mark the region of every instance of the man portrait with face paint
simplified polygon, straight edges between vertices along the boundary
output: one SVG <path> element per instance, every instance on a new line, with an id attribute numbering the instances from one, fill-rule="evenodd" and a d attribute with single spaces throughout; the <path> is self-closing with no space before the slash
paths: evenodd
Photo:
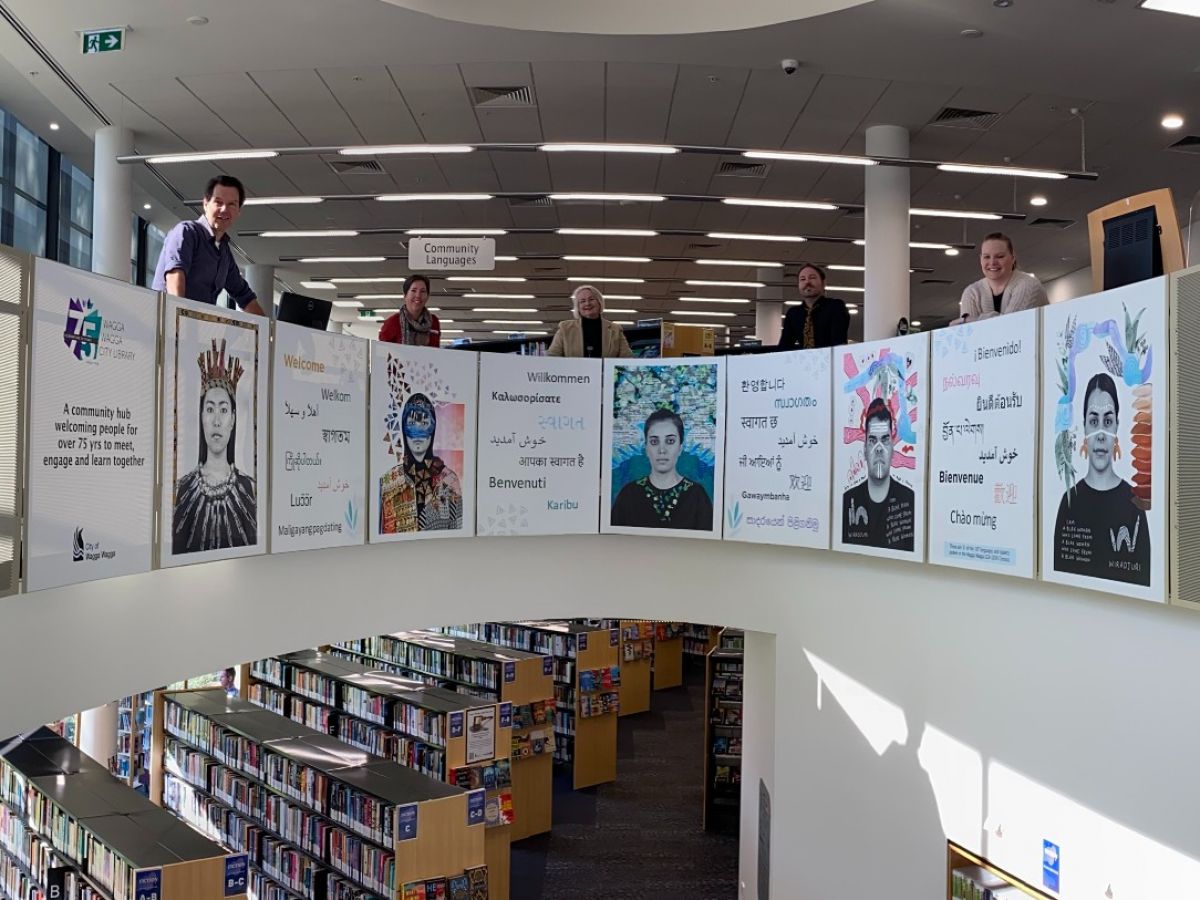
<path id="1" fill-rule="evenodd" d="M 661 408 L 650 413 L 644 425 L 645 453 L 650 465 L 649 474 L 623 485 L 611 509 L 611 524 L 615 526 L 698 530 L 711 531 L 713 524 L 713 505 L 703 486 L 683 476 L 678 470 L 678 462 L 683 449 L 684 425 L 680 416 L 670 409 Z"/>
<path id="2" fill-rule="evenodd" d="M 844 543 L 911 552 L 914 548 L 915 516 L 914 491 L 891 477 L 891 470 L 894 442 L 892 415 L 884 399 L 876 398 L 868 406 L 864 421 L 864 456 L 867 478 L 843 494 L 843 511 L 842 534 Z"/>
<path id="3" fill-rule="evenodd" d="M 458 476 L 434 452 L 433 447 L 437 424 L 435 407 L 426 395 L 416 392 L 405 402 L 400 418 L 403 448 L 403 461 L 383 475 L 380 486 L 380 532 L 384 534 L 407 533 L 437 530 L 456 530 L 462 528 L 462 491 Z"/>
<path id="4" fill-rule="evenodd" d="M 1122 456 L 1118 431 L 1120 407 L 1116 384 L 1107 373 L 1099 373 L 1090 379 L 1084 393 L 1084 440 L 1081 451 L 1087 458 L 1088 469 L 1083 478 L 1065 492 L 1060 504 L 1055 525 L 1053 565 L 1056 571 L 1148 586 L 1150 582 L 1151 544 L 1146 514 L 1135 502 L 1134 488 L 1117 473 L 1113 463 Z"/>

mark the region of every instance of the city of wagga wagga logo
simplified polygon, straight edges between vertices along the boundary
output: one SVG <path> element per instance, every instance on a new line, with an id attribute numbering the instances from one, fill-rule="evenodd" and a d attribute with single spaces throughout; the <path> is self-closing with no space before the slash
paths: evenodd
<path id="1" fill-rule="evenodd" d="M 116 550 L 102 550 L 99 541 L 89 542 L 84 539 L 81 526 L 75 529 L 72 545 L 72 558 L 73 562 L 105 560 L 116 558 Z"/>

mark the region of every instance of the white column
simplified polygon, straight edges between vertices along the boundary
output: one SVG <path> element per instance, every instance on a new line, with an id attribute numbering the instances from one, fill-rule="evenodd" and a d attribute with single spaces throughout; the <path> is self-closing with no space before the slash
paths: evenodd
<path id="1" fill-rule="evenodd" d="M 266 264 L 250 264 L 245 271 L 245 279 L 256 295 L 259 304 L 269 318 L 274 318 L 274 280 L 275 266 Z"/>
<path id="2" fill-rule="evenodd" d="M 785 311 L 783 304 L 784 287 L 769 286 L 756 289 L 755 320 L 755 334 L 760 340 L 763 346 L 773 346 L 779 343 L 782 326 L 782 317 Z M 780 276 L 780 270 L 772 268 L 758 268 L 756 272 L 756 280 L 767 283 L 778 280 Z"/>
<path id="3" fill-rule="evenodd" d="M 80 738 L 79 745 L 82 752 L 97 762 L 107 767 L 112 756 L 116 753 L 118 713 L 116 702 L 82 712 L 80 722 Z"/>
<path id="4" fill-rule="evenodd" d="M 120 126 L 105 126 L 96 131 L 94 149 L 92 271 L 128 282 L 131 274 L 132 209 L 132 186 L 133 166 L 119 164 L 115 158 L 133 153 L 133 134 L 130 129 Z"/>
<path id="5" fill-rule="evenodd" d="M 865 290 L 863 306 L 864 339 L 869 341 L 894 336 L 899 318 L 910 318 L 909 240 L 910 170 L 904 167 L 878 165 L 865 168 Z M 902 126 L 878 125 L 866 129 L 866 154 L 906 158 L 909 154 L 909 131 Z"/>

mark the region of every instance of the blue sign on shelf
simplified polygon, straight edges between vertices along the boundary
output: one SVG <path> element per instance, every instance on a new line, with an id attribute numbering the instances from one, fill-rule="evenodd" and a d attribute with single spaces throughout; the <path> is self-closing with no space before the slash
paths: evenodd
<path id="1" fill-rule="evenodd" d="M 236 897 L 246 894 L 248 890 L 248 858 L 246 853 L 225 856 L 224 897 Z"/>
<path id="2" fill-rule="evenodd" d="M 618 646 L 619 640 L 619 629 L 610 629 L 610 646 Z"/>
<path id="3" fill-rule="evenodd" d="M 162 900 L 162 868 L 139 870 L 135 874 L 135 900 Z"/>
<path id="4" fill-rule="evenodd" d="M 462 737 L 464 732 L 464 714 L 461 712 L 452 712 L 449 717 L 450 737 L 455 738 Z"/>
<path id="5" fill-rule="evenodd" d="M 1060 889 L 1060 866 L 1061 858 L 1059 846 L 1044 838 L 1043 843 L 1043 886 L 1057 893 Z"/>
<path id="6" fill-rule="evenodd" d="M 499 710 L 500 722 L 500 728 L 506 728 L 512 727 L 512 702 L 505 702 L 500 704 Z"/>
<path id="7" fill-rule="evenodd" d="M 588 649 L 588 633 L 581 633 L 578 637 L 578 649 L 582 651 Z"/>
<path id="8" fill-rule="evenodd" d="M 404 841 L 412 840 L 417 837 L 418 823 L 418 804 L 412 803 L 397 807 L 397 841 Z"/>
<path id="9" fill-rule="evenodd" d="M 485 807 L 486 791 L 481 789 L 468 792 L 468 804 L 467 825 L 470 826 L 484 824 L 485 818 Z"/>
<path id="10" fill-rule="evenodd" d="M 553 670 L 553 659 L 551 656 L 543 657 L 543 675 L 551 675 Z"/>
<path id="11" fill-rule="evenodd" d="M 513 683 L 516 679 L 516 662 L 504 662 L 504 679 L 505 683 Z"/>

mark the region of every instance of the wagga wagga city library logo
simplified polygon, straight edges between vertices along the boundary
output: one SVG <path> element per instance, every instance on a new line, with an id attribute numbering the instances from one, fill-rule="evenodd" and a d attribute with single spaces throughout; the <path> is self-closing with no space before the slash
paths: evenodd
<path id="1" fill-rule="evenodd" d="M 116 550 L 102 550 L 99 542 L 89 542 L 85 541 L 81 527 L 76 527 L 72 543 L 72 562 L 106 560 L 115 558 Z"/>
<path id="2" fill-rule="evenodd" d="M 122 321 L 111 319 L 105 320 L 99 309 L 91 299 L 80 299 L 70 298 L 63 336 L 65 345 L 76 359 L 96 363 L 103 357 L 133 360 L 136 356 L 134 350 L 123 348 L 125 328 Z"/>

